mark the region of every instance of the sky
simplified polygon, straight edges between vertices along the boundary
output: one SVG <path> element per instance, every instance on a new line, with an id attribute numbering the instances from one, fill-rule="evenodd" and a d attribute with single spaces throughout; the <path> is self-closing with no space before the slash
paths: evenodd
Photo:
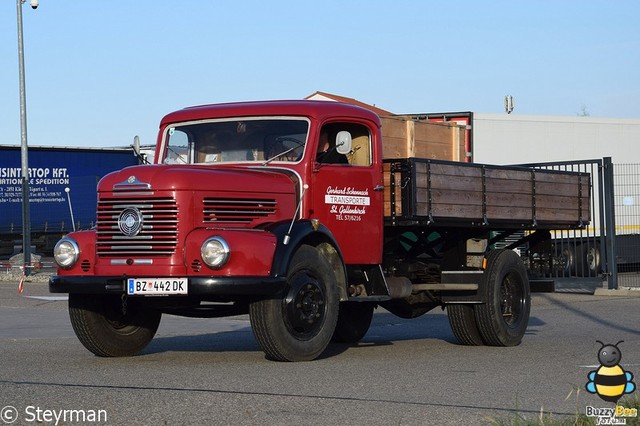
<path id="1" fill-rule="evenodd" d="M 324 0 L 220 1 L 95 1 L 41 0 L 36 11 L 26 2 L 23 9 L 28 145 L 94 147 L 129 146 L 137 134 L 143 144 L 154 144 L 159 121 L 167 113 L 190 105 L 263 99 L 299 99 L 319 91 L 350 97 L 396 113 L 461 112 L 504 113 L 504 95 L 514 96 L 514 114 L 640 118 L 640 4 L 637 0 L 485 1 Z M 20 145 L 20 124 L 17 19 L 17 0 L 0 0 L 0 129 L 0 145 Z"/>

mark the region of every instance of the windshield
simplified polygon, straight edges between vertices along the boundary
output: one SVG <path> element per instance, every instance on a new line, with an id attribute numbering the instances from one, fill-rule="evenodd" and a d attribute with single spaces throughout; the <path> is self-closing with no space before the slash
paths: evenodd
<path id="1" fill-rule="evenodd" d="M 164 162 L 166 164 L 218 163 L 239 162 L 298 162 L 302 157 L 308 133 L 309 124 L 306 119 L 281 117 L 271 118 L 247 118 L 227 120 L 203 121 L 184 123 L 168 127 L 165 134 L 165 143 L 167 147 Z"/>

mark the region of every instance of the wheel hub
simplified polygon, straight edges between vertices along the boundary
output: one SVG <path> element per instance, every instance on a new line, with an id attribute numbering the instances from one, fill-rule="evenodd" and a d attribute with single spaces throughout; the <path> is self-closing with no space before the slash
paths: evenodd
<path id="1" fill-rule="evenodd" d="M 316 318 L 320 317 L 320 308 L 323 303 L 319 289 L 310 284 L 307 284 L 304 289 L 299 292 L 297 296 L 298 300 L 295 307 L 300 310 L 300 319 L 306 321 L 310 324 L 314 322 Z"/>
<path id="2" fill-rule="evenodd" d="M 505 322 L 509 326 L 515 326 L 518 322 L 520 317 L 520 313 L 524 302 L 523 297 L 516 282 L 514 282 L 515 278 L 508 276 L 503 281 L 500 290 L 501 304 L 502 316 Z"/>
<path id="3" fill-rule="evenodd" d="M 320 329 L 324 319 L 326 307 L 324 291 L 315 278 L 305 273 L 292 277 L 290 290 L 288 296 L 285 300 L 285 310 L 289 328 L 291 332 L 299 337 L 311 337 Z"/>

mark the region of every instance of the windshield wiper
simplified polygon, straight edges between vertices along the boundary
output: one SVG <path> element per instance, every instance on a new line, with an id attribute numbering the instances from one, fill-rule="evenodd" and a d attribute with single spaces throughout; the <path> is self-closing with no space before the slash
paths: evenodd
<path id="1" fill-rule="evenodd" d="M 167 149 L 168 151 L 173 152 L 176 156 L 176 160 L 177 162 L 181 162 L 184 164 L 188 164 L 188 162 L 184 159 L 183 158 L 182 154 L 178 153 L 177 151 L 172 148 L 168 146 Z M 166 160 L 165 158 L 165 164 L 169 164 L 168 163 L 166 163 L 167 158 Z"/>
<path id="2" fill-rule="evenodd" d="M 276 139 L 276 142 L 280 142 L 287 141 L 294 142 L 296 145 L 284 151 L 273 156 L 266 160 L 262 163 L 262 167 L 266 165 L 272 161 L 289 153 L 300 147 L 304 147 L 304 143 L 303 143 L 298 140 L 294 138 L 286 137 L 281 137 Z"/>

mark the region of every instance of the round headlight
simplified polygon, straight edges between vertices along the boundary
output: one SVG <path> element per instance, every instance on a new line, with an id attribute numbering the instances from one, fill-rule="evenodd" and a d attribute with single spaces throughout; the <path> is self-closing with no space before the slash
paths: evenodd
<path id="1" fill-rule="evenodd" d="M 216 236 L 208 239 L 204 242 L 201 248 L 201 256 L 204 262 L 210 267 L 216 269 L 220 268 L 228 261 L 230 250 L 226 241 L 220 237 Z"/>
<path id="2" fill-rule="evenodd" d="M 77 244 L 74 240 L 67 238 L 63 238 L 55 245 L 53 253 L 55 262 L 62 268 L 67 269 L 72 267 L 77 261 L 80 254 L 80 250 Z"/>

